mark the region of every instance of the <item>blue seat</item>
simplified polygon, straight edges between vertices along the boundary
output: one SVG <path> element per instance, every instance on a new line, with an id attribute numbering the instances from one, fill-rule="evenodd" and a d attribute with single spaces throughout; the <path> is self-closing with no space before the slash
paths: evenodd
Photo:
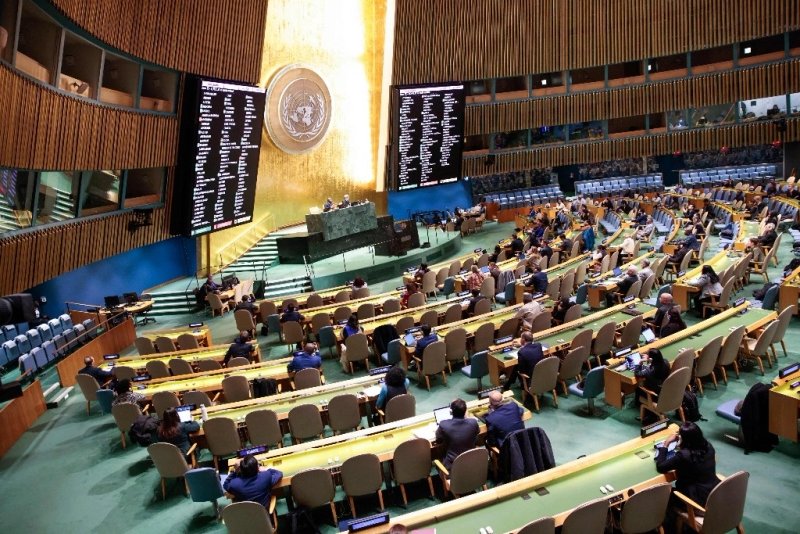
<path id="1" fill-rule="evenodd" d="M 572 384 L 568 386 L 568 391 L 573 394 L 588 401 L 587 409 L 589 414 L 594 414 L 594 398 L 604 392 L 604 367 L 600 366 L 594 368 L 588 373 L 583 381 Z"/>
<path id="2" fill-rule="evenodd" d="M 71 317 L 67 314 L 63 314 L 58 317 L 63 329 L 73 328 L 73 323 Z"/>
<path id="3" fill-rule="evenodd" d="M 318 345 L 320 349 L 324 348 L 328 348 L 332 356 L 333 354 L 332 349 L 337 346 L 337 341 L 333 326 L 324 326 L 319 329 L 318 334 Z"/>
<path id="4" fill-rule="evenodd" d="M 77 324 L 72 328 L 75 332 L 77 341 L 82 344 L 89 340 L 86 335 L 86 330 L 83 324 Z"/>
<path id="5" fill-rule="evenodd" d="M 28 339 L 30 343 L 32 348 L 40 347 L 43 341 L 38 329 L 29 329 L 25 334 Z"/>
<path id="6" fill-rule="evenodd" d="M 57 335 L 62 334 L 63 328 L 59 319 L 55 318 L 48 321 L 48 325 L 52 332 L 53 336 Z"/>
<path id="7" fill-rule="evenodd" d="M 11 340 L 15 338 L 18 334 L 18 333 L 17 329 L 15 325 L 6 325 L 2 327 L 3 331 L 4 331 L 6 340 Z"/>
<path id="8" fill-rule="evenodd" d="M 22 354 L 18 359 L 19 370 L 22 375 L 33 372 L 37 369 L 35 359 L 29 354 Z"/>
<path id="9" fill-rule="evenodd" d="M 53 341 L 45 341 L 42 345 L 41 349 L 45 352 L 48 362 L 52 361 L 56 359 L 58 355 L 57 350 Z"/>
<path id="10" fill-rule="evenodd" d="M 0 345 L 1 345 L 7 341 L 7 339 L 5 335 L 5 333 L 1 328 L 0 330 Z"/>
<path id="11" fill-rule="evenodd" d="M 506 284 L 503 292 L 496 295 L 495 298 L 496 301 L 502 304 L 508 305 L 512 305 L 515 297 L 515 290 L 516 282 L 512 280 Z"/>
<path id="12" fill-rule="evenodd" d="M 19 349 L 20 353 L 26 353 L 30 352 L 33 347 L 32 346 L 27 336 L 23 335 L 19 335 L 14 338 L 14 341 Z"/>
<path id="13" fill-rule="evenodd" d="M 467 377 L 477 379 L 477 384 L 478 390 L 482 390 L 482 378 L 488 375 L 488 351 L 482 351 L 474 354 L 470 357 L 470 364 L 463 367 L 461 370 Z"/>
<path id="14" fill-rule="evenodd" d="M 66 339 L 63 335 L 59 334 L 54 336 L 53 340 L 57 353 L 61 356 L 65 355 L 67 351 L 67 343 Z"/>
<path id="15" fill-rule="evenodd" d="M 51 329 L 48 324 L 44 323 L 39 325 L 36 327 L 39 333 L 42 343 L 52 340 L 53 337 L 53 333 Z"/>
<path id="16" fill-rule="evenodd" d="M 103 414 L 112 414 L 112 405 L 114 398 L 114 392 L 109 389 L 99 389 L 97 391 L 96 398 Z"/>
<path id="17" fill-rule="evenodd" d="M 218 499 L 223 497 L 224 493 L 217 471 L 214 468 L 208 467 L 198 468 L 188 470 L 184 475 L 193 502 L 211 502 L 213 506 L 215 517 L 219 517 Z"/>
<path id="18" fill-rule="evenodd" d="M 66 342 L 66 348 L 67 352 L 73 351 L 77 346 L 77 337 L 75 332 L 73 328 L 66 328 L 63 333 L 63 336 Z"/>
<path id="19" fill-rule="evenodd" d="M 36 367 L 40 369 L 44 368 L 48 362 L 47 356 L 44 350 L 40 347 L 36 347 L 31 350 L 30 355 L 33 357 Z"/>
<path id="20" fill-rule="evenodd" d="M 5 355 L 5 363 L 13 363 L 19 358 L 21 354 L 19 349 L 14 341 L 10 340 L 2 344 L 2 348 Z"/>
<path id="21" fill-rule="evenodd" d="M 735 414 L 735 409 L 738 403 L 741 402 L 741 399 L 731 399 L 719 405 L 715 411 L 717 415 L 726 419 L 738 425 L 741 420 L 739 416 Z"/>
<path id="22" fill-rule="evenodd" d="M 582 305 L 586 302 L 588 294 L 588 286 L 585 282 L 577 288 L 575 296 L 575 301 L 577 304 Z"/>
<path id="23" fill-rule="evenodd" d="M 281 329 L 280 316 L 277 314 L 272 314 L 267 317 L 267 325 L 269 333 L 274 333 L 278 334 L 280 340 L 281 336 Z"/>
<path id="24" fill-rule="evenodd" d="M 87 336 L 90 339 L 94 339 L 98 334 L 96 324 L 93 319 L 87 319 L 82 322 L 82 324 L 86 330 Z"/>
<path id="25" fill-rule="evenodd" d="M 443 286 L 441 291 L 444 296 L 447 297 L 455 291 L 455 281 L 454 277 L 446 277 L 443 283 Z"/>
<path id="26" fill-rule="evenodd" d="M 387 348 L 387 352 L 381 354 L 381 358 L 385 364 L 389 365 L 393 365 L 399 362 L 401 358 L 401 341 L 398 337 L 398 339 L 394 339 L 389 342 Z"/>

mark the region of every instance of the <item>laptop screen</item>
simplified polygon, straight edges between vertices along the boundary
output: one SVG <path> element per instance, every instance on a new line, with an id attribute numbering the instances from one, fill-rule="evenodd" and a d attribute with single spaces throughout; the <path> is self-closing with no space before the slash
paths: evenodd
<path id="1" fill-rule="evenodd" d="M 622 271 L 619 267 L 615 267 L 613 270 L 613 276 L 617 277 L 621 276 L 622 272 Z"/>
<path id="2" fill-rule="evenodd" d="M 416 338 L 414 334 L 413 333 L 409 333 L 405 335 L 404 339 L 406 346 L 415 346 L 416 344 Z"/>
<path id="3" fill-rule="evenodd" d="M 627 361 L 630 368 L 632 368 L 640 364 L 642 359 L 640 354 L 638 352 L 634 352 L 626 356 L 626 361 Z"/>
<path id="4" fill-rule="evenodd" d="M 438 409 L 434 410 L 434 415 L 437 425 L 441 423 L 441 422 L 445 420 L 452 419 L 452 413 L 449 405 Z"/>
<path id="5" fill-rule="evenodd" d="M 480 268 L 481 272 L 485 274 L 489 273 L 490 269 L 489 270 L 489 266 L 485 266 Z"/>
<path id="6" fill-rule="evenodd" d="M 647 328 L 642 331 L 642 335 L 646 343 L 649 343 L 654 340 L 656 336 L 655 335 L 651 328 Z"/>
<path id="7" fill-rule="evenodd" d="M 178 415 L 181 422 L 188 422 L 192 420 L 191 413 L 192 410 L 195 409 L 195 405 L 184 405 L 176 407 L 176 411 Z"/>

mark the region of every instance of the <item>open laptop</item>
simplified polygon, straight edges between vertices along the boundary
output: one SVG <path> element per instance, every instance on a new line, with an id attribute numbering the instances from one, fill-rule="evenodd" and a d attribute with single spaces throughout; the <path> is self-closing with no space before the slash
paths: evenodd
<path id="1" fill-rule="evenodd" d="M 648 328 L 645 328 L 642 332 L 641 334 L 645 341 L 645 343 L 649 343 L 653 341 L 656 337 L 652 329 Z"/>
<path id="2" fill-rule="evenodd" d="M 637 352 L 633 352 L 625 356 L 626 361 L 629 369 L 633 369 L 634 368 L 641 363 L 642 359 L 640 354 Z"/>
<path id="3" fill-rule="evenodd" d="M 622 271 L 619 267 L 615 267 L 612 272 L 613 276 L 615 277 L 619 277 L 622 275 Z"/>
<path id="4" fill-rule="evenodd" d="M 434 410 L 434 417 L 437 425 L 439 425 L 442 421 L 451 419 L 453 418 L 450 406 L 439 408 Z"/>
<path id="5" fill-rule="evenodd" d="M 490 266 L 484 266 L 480 268 L 480 271 L 484 274 L 488 274 L 490 270 L 489 267 Z"/>
<path id="6" fill-rule="evenodd" d="M 178 415 L 181 422 L 188 422 L 192 420 L 191 411 L 195 408 L 195 404 L 189 405 L 183 405 L 179 406 L 175 409 Z"/>
<path id="7" fill-rule="evenodd" d="M 404 339 L 406 346 L 415 346 L 417 339 L 414 333 L 420 332 L 420 329 L 418 327 L 407 329 L 405 334 Z"/>

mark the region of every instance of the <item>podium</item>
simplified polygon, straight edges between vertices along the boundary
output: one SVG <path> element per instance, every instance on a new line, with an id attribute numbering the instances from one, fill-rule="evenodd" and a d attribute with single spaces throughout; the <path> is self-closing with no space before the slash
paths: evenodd
<path id="1" fill-rule="evenodd" d="M 321 233 L 323 241 L 330 241 L 378 228 L 374 202 L 365 203 L 318 214 L 307 214 L 305 218 L 309 234 Z"/>

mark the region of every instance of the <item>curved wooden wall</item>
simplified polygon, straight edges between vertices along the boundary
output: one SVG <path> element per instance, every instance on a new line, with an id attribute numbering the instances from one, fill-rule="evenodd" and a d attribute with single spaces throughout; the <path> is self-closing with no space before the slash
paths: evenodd
<path id="1" fill-rule="evenodd" d="M 109 0 L 50 0 L 55 7 L 76 24 L 102 41 L 127 53 L 150 62 L 177 70 L 215 77 L 257 83 L 259 79 L 268 0 L 141 0 L 131 1 Z"/>
<path id="2" fill-rule="evenodd" d="M 485 155 L 463 158 L 462 175 L 473 177 L 520 170 L 549 167 L 579 163 L 587 163 L 678 152 L 689 152 L 718 149 L 723 146 L 736 147 L 770 143 L 781 138 L 773 122 L 760 121 L 752 123 L 651 135 L 544 147 L 523 151 L 495 154 L 495 164 L 487 167 L 485 163 Z M 787 131 L 782 139 L 787 142 L 800 140 L 800 118 L 787 119 Z"/>
<path id="3" fill-rule="evenodd" d="M 800 91 L 800 58 L 768 65 L 689 78 L 646 84 L 632 87 L 533 99 L 467 106 L 465 120 L 465 135 L 512 131 L 534 127 L 563 125 L 586 121 L 627 117 L 727 103 L 796 92 Z"/>
<path id="4" fill-rule="evenodd" d="M 393 73 L 393 84 L 406 84 L 456 80 L 474 80 L 558 71 L 682 53 L 780 33 L 800 27 L 800 2 L 793 0 L 634 0 L 435 0 L 397 0 Z"/>
<path id="5" fill-rule="evenodd" d="M 156 115 L 138 111 L 114 108 L 59 92 L 18 74 L 4 64 L 0 64 L 0 98 L 3 102 L 3 125 L 0 129 L 0 166 L 33 169 L 84 170 L 91 169 L 123 169 L 174 166 L 177 152 L 178 119 L 174 116 Z"/>

